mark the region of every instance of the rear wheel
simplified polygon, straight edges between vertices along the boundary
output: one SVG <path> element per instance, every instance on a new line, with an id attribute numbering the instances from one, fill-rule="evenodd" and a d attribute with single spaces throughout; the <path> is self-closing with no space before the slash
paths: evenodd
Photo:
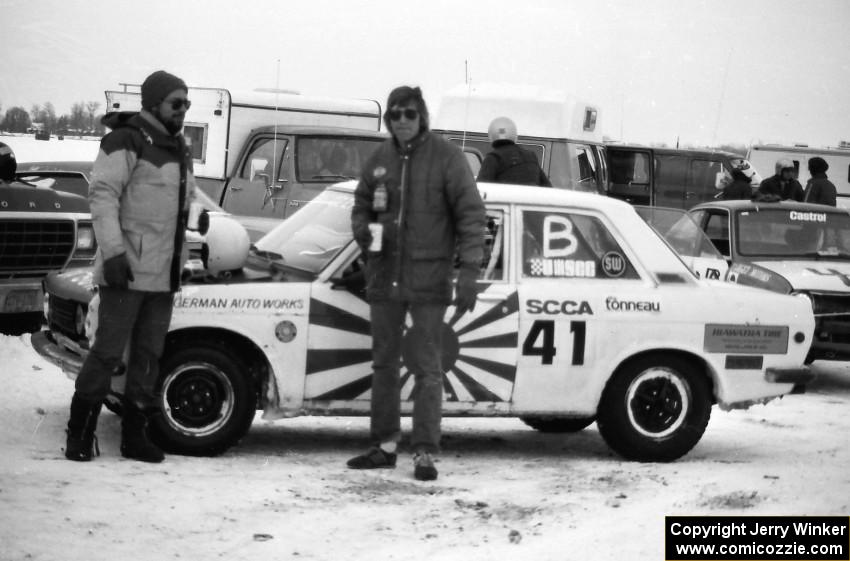
<path id="1" fill-rule="evenodd" d="M 649 355 L 632 361 L 621 367 L 609 381 L 603 393 L 597 417 L 599 431 L 610 447 L 627 459 L 641 461 L 672 461 L 684 455 L 694 447 L 703 434 L 709 420 L 712 402 L 709 382 L 696 365 L 682 358 L 659 355 Z"/>
<path id="2" fill-rule="evenodd" d="M 197 346 L 179 350 L 163 359 L 157 388 L 161 396 L 162 414 L 154 417 L 151 422 L 152 436 L 155 442 L 167 452 L 187 455 L 208 456 L 219 454 L 235 444 L 249 429 L 256 411 L 256 392 L 246 368 L 238 359 L 219 349 L 205 346 Z"/>
<path id="3" fill-rule="evenodd" d="M 529 426 L 541 432 L 550 433 L 560 433 L 577 432 L 582 430 L 594 422 L 595 417 L 579 418 L 551 417 L 542 416 L 524 416 L 519 419 Z"/>

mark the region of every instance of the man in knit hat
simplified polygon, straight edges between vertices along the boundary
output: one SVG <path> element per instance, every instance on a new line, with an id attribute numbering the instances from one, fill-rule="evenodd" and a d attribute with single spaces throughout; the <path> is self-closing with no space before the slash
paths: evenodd
<path id="1" fill-rule="evenodd" d="M 182 245 L 189 205 L 195 196 L 191 153 L 181 133 L 184 117 L 190 105 L 186 84 L 179 78 L 162 70 L 149 75 L 141 87 L 142 111 L 135 113 L 107 113 L 101 122 L 113 130 L 102 138 L 89 189 L 89 201 L 98 246 L 94 275 L 100 299 L 95 339 L 77 378 L 71 403 L 65 454 L 69 460 L 91 461 L 95 439 L 94 433 L 102 403 L 110 389 L 112 376 L 125 370 L 127 375 L 122 420 L 121 454 L 125 457 L 148 462 L 162 462 L 164 453 L 148 439 L 147 425 L 158 406 L 154 391 L 165 338 L 171 319 L 173 294 L 178 288 L 185 257 Z M 125 347 L 128 351 L 127 364 L 122 363 Z"/>
<path id="2" fill-rule="evenodd" d="M 835 186 L 827 177 L 826 172 L 829 166 L 826 161 L 820 157 L 814 157 L 808 160 L 808 167 L 811 177 L 807 183 L 804 196 L 804 201 L 832 206 L 836 206 L 836 199 L 837 191 Z"/>

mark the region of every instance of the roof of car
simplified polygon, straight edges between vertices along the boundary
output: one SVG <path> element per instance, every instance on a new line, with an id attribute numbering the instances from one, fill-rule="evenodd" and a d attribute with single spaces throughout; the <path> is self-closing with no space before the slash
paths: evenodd
<path id="1" fill-rule="evenodd" d="M 848 212 L 846 209 L 825 205 L 787 200 L 773 202 L 769 202 L 748 200 L 720 200 L 707 202 L 696 205 L 690 209 L 691 211 L 706 208 L 725 208 L 731 210 L 750 210 L 782 208 L 795 209 L 806 211 L 829 212 Z"/>
<path id="2" fill-rule="evenodd" d="M 384 139 L 389 138 L 389 134 L 384 132 L 377 131 L 343 127 L 319 126 L 293 125 L 266 125 L 268 126 L 257 127 L 254 132 L 265 132 L 272 133 L 276 131 L 279 133 L 290 134 L 325 136 L 351 136 Z"/>
<path id="3" fill-rule="evenodd" d="M 44 172 L 75 172 L 87 175 L 91 175 L 94 161 L 55 161 L 33 162 L 17 162 L 17 173 Z"/>

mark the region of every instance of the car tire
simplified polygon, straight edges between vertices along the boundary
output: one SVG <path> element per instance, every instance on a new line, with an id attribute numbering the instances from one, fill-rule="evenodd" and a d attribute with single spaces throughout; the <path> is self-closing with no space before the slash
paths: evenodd
<path id="1" fill-rule="evenodd" d="M 595 417 L 579 418 L 556 417 L 540 416 L 524 416 L 519 419 L 530 427 L 541 432 L 548 433 L 564 433 L 579 432 L 594 422 Z"/>
<path id="2" fill-rule="evenodd" d="M 598 431 L 611 448 L 626 459 L 644 462 L 669 462 L 681 457 L 693 448 L 703 435 L 710 416 L 712 403 L 709 380 L 694 363 L 675 356 L 649 355 L 636 359 L 621 366 L 608 382 L 603 392 L 597 416 Z"/>
<path id="3" fill-rule="evenodd" d="M 223 350 L 206 346 L 196 346 L 179 350 L 163 358 L 157 388 L 161 399 L 162 414 L 154 416 L 151 420 L 151 437 L 165 452 L 195 456 L 213 456 L 223 452 L 238 442 L 249 429 L 256 411 L 257 393 L 247 371 L 240 361 Z"/>

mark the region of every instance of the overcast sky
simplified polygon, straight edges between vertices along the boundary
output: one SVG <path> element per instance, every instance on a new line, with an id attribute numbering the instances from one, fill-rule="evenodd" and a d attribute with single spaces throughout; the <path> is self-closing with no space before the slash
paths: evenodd
<path id="1" fill-rule="evenodd" d="M 850 138 L 850 0 L 730 0 L 726 1 L 444 0 L 423 2 L 336 0 L 136 0 L 0 0 L 3 25 L 0 65 L 0 105 L 4 111 L 17 104 L 29 110 L 34 103 L 53 102 L 58 114 L 68 113 L 74 101 L 104 101 L 103 90 L 117 88 L 120 82 L 139 83 L 153 70 L 166 69 L 195 86 L 246 89 L 277 86 L 312 94 L 378 99 L 383 105 L 390 88 L 403 83 L 422 86 L 431 110 L 438 110 L 441 93 L 465 81 L 467 71 L 472 83 L 505 82 L 556 88 L 599 105 L 601 131 L 613 138 L 627 141 L 699 144 L 774 142 L 832 146 Z"/>

